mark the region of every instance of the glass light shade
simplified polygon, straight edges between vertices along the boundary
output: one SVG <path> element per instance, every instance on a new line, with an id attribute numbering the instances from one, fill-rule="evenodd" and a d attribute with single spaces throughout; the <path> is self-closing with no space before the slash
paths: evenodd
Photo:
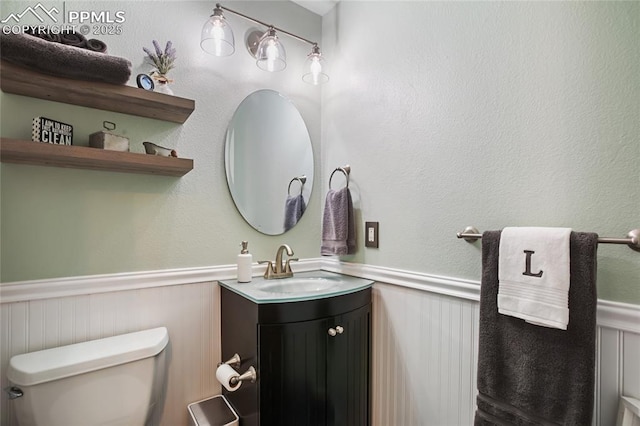
<path id="1" fill-rule="evenodd" d="M 230 26 L 222 14 L 222 11 L 216 8 L 213 15 L 205 23 L 202 29 L 201 36 L 201 48 L 206 52 L 216 56 L 228 56 L 234 53 L 235 49 L 235 45 L 233 32 Z"/>
<path id="2" fill-rule="evenodd" d="M 309 54 L 305 63 L 304 68 L 306 71 L 302 78 L 304 82 L 314 85 L 318 85 L 326 83 L 329 81 L 329 75 L 326 73 L 327 65 L 319 50 L 315 49 Z"/>
<path id="3" fill-rule="evenodd" d="M 257 60 L 256 63 L 258 67 L 266 71 L 272 72 L 283 71 L 286 67 L 286 54 L 284 46 L 280 43 L 274 29 L 270 29 L 263 37 L 258 46 L 256 56 Z"/>

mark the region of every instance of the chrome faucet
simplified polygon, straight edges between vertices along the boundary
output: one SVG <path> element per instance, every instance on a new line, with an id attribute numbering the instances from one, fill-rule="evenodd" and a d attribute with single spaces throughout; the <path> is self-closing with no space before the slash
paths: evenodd
<path id="1" fill-rule="evenodd" d="M 294 252 L 287 244 L 283 244 L 277 249 L 275 262 L 269 261 L 261 261 L 258 263 L 267 263 L 267 267 L 264 276 L 265 279 L 275 279 L 292 277 L 293 273 L 291 269 L 290 262 L 299 260 L 296 258 L 292 258 Z M 286 249 L 286 255 L 290 257 L 283 263 L 283 253 Z"/>

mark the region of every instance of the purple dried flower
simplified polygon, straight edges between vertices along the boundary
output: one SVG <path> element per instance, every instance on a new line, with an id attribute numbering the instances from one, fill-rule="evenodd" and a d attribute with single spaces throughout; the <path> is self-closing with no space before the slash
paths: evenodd
<path id="1" fill-rule="evenodd" d="M 168 41 L 164 53 L 160 48 L 159 43 L 155 40 L 152 41 L 155 49 L 155 54 L 149 49 L 143 46 L 143 51 L 147 54 L 150 61 L 155 67 L 155 70 L 151 73 L 162 76 L 166 75 L 170 70 L 174 68 L 174 62 L 176 58 L 176 50 L 173 46 L 171 41 Z"/>
<path id="2" fill-rule="evenodd" d="M 153 40 L 153 45 L 154 45 L 157 56 L 160 57 L 162 54 L 163 53 L 158 42 L 155 40 Z"/>

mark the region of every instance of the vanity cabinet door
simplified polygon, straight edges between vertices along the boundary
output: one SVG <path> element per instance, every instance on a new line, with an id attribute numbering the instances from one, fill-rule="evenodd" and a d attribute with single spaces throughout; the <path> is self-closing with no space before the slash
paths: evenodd
<path id="1" fill-rule="evenodd" d="M 368 426 L 370 422 L 370 373 L 371 359 L 370 355 L 371 339 L 371 309 L 369 305 L 333 318 L 334 323 L 329 327 L 337 332 L 334 336 L 329 335 L 327 347 L 327 425 L 338 426 L 342 425 L 357 426 Z"/>
<path id="2" fill-rule="evenodd" d="M 370 330 L 370 304 L 351 312 L 333 317 L 315 320 L 281 324 L 259 324 L 258 329 L 260 368 L 260 424 L 286 426 L 368 426 L 369 422 Z"/>
<path id="3" fill-rule="evenodd" d="M 327 361 L 326 357 L 327 345 L 327 319 L 280 324 L 258 325 L 260 368 L 260 425 L 303 426 L 326 426 L 326 381 Z"/>

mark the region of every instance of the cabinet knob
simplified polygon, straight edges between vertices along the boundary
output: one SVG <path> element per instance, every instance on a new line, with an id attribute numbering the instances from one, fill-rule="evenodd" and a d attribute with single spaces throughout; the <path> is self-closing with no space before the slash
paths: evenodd
<path id="1" fill-rule="evenodd" d="M 337 335 L 337 334 L 341 334 L 344 332 L 344 328 L 341 326 L 337 326 L 334 328 L 329 328 L 328 333 L 329 335 L 333 337 Z"/>

